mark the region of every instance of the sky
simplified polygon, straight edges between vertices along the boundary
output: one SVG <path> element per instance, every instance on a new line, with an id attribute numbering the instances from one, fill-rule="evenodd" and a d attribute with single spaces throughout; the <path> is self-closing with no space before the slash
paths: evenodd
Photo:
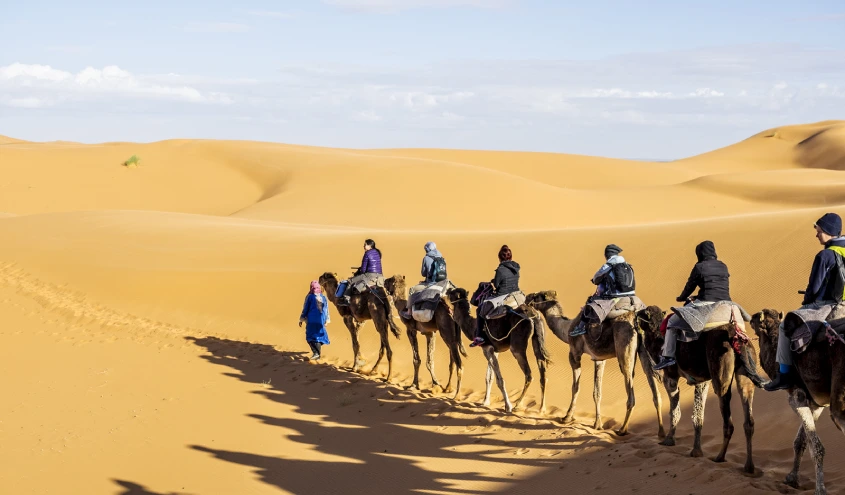
<path id="1" fill-rule="evenodd" d="M 0 134 L 35 141 L 68 140 L 92 143 L 111 141 L 152 141 L 175 138 L 241 139 L 349 148 L 409 147 L 547 151 L 643 159 L 677 159 L 725 146 L 772 127 L 845 118 L 845 4 L 841 1 L 654 1 L 410 0 L 147 1 L 143 2 L 0 0 Z"/>

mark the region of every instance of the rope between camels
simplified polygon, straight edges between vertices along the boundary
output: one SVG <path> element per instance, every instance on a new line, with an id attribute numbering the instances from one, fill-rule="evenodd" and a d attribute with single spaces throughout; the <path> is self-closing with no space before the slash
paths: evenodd
<path id="1" fill-rule="evenodd" d="M 494 337 L 490 330 L 486 318 L 484 321 L 485 329 L 488 335 L 492 339 L 499 342 L 508 338 L 511 334 L 518 326 L 518 325 L 527 320 L 531 319 L 512 311 L 515 315 L 516 314 L 522 318 L 522 319 L 513 326 L 511 328 L 502 338 L 498 338 Z"/>

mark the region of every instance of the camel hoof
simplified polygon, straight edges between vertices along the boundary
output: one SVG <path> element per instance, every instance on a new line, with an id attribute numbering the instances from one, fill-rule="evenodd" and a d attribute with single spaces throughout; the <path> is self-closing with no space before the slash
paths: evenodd
<path id="1" fill-rule="evenodd" d="M 616 435 L 620 436 L 624 436 L 628 435 L 628 431 L 626 430 L 615 430 Z"/>
<path id="2" fill-rule="evenodd" d="M 603 425 L 600 421 L 596 421 L 594 425 L 593 424 L 593 429 L 597 430 L 598 431 L 602 431 L 603 429 Z"/>
<path id="3" fill-rule="evenodd" d="M 490 402 L 489 400 L 486 400 L 481 403 L 482 408 L 483 407 L 489 407 L 491 403 Z"/>
<path id="4" fill-rule="evenodd" d="M 502 410 L 507 414 L 512 414 L 514 411 L 512 407 L 508 408 L 509 407 L 506 407 Z"/>
<path id="5" fill-rule="evenodd" d="M 547 414 L 547 409 L 545 408 L 541 408 L 539 412 L 540 415 L 542 416 L 546 416 Z"/>
<path id="6" fill-rule="evenodd" d="M 753 463 L 747 463 L 744 467 L 744 473 L 749 474 L 754 474 L 757 472 Z"/>
<path id="7" fill-rule="evenodd" d="M 701 449 L 693 449 L 690 454 L 690 457 L 697 458 L 703 457 L 703 453 Z"/>
<path id="8" fill-rule="evenodd" d="M 455 390 L 451 387 L 447 387 L 446 389 L 443 389 L 443 393 L 447 393 L 447 394 L 455 392 L 453 391 Z M 442 390 L 442 387 L 441 388 Z"/>
<path id="9" fill-rule="evenodd" d="M 659 445 L 665 446 L 669 446 L 671 447 L 676 445 L 676 442 L 674 437 L 667 437 L 662 440 L 664 441 L 659 442 Z"/>
<path id="10" fill-rule="evenodd" d="M 575 420 L 573 416 L 568 415 L 561 419 L 561 421 L 562 423 L 567 424 L 571 424 L 575 422 Z"/>
<path id="11" fill-rule="evenodd" d="M 789 473 L 784 482 L 786 485 L 796 489 L 800 489 L 798 478 L 797 474 Z"/>
<path id="12" fill-rule="evenodd" d="M 660 429 L 658 433 L 658 439 L 663 440 L 667 437 L 666 436 L 664 429 Z"/>
<path id="13" fill-rule="evenodd" d="M 723 457 L 718 457 L 717 455 L 717 457 L 710 459 L 715 463 L 723 463 L 725 462 L 725 458 Z"/>

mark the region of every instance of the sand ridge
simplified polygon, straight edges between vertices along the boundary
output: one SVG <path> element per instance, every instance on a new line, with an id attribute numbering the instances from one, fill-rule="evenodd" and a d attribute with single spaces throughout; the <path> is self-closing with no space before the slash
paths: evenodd
<path id="1" fill-rule="evenodd" d="M 522 267 L 523 290 L 557 289 L 567 314 L 573 315 L 591 290 L 589 278 L 601 262 L 602 246 L 615 241 L 638 272 L 638 293 L 648 304 L 671 305 L 695 261 L 693 246 L 707 237 L 731 269 L 732 296 L 750 311 L 796 308 L 817 246 L 812 236 L 812 222 L 827 210 L 845 214 L 842 183 L 843 121 L 774 128 L 717 151 L 664 164 L 554 154 L 441 150 L 344 150 L 241 141 L 170 140 L 157 143 L 109 143 L 94 145 L 0 141 L 0 327 L 4 396 L 16 398 L 0 408 L 0 490 L 4 493 L 313 493 L 316 485 L 328 493 L 368 493 L 373 490 L 441 493 L 554 489 L 565 483 L 599 493 L 618 493 L 620 487 L 648 487 L 649 493 L 716 493 L 739 488 L 753 494 L 778 492 L 792 459 L 792 438 L 799 424 L 782 394 L 756 393 L 755 476 L 743 477 L 744 439 L 738 426 L 725 465 L 689 457 L 691 388 L 682 384 L 684 411 L 676 448 L 658 447 L 652 405 L 641 371 L 636 375 L 637 403 L 630 437 L 591 430 L 592 367 L 585 360 L 576 426 L 558 423 L 571 396 L 566 344 L 547 334 L 552 360 L 548 386 L 549 416 L 540 418 L 536 383 L 529 391 L 527 411 L 507 417 L 496 389 L 491 409 L 478 406 L 484 391 L 484 361 L 478 349 L 469 349 L 462 394 L 455 403 L 431 388 L 423 366 L 420 393 L 403 390 L 413 373 L 407 336 L 392 340 L 395 376 L 393 385 L 346 371 L 353 356 L 348 333 L 334 312 L 324 365 L 304 361 L 305 342 L 296 322 L 309 281 L 328 269 L 344 276 L 360 261 L 362 240 L 372 236 L 383 250 L 386 275 L 416 276 L 425 241 L 437 240 L 456 284 L 467 288 L 492 277 L 499 245 L 509 243 Z M 824 414 L 818 425 L 828 453 L 826 480 L 831 494 L 845 488 L 845 471 L 834 460 L 845 454 L 845 440 Z M 625 394 L 618 368 L 611 362 L 604 381 L 605 428 L 612 428 L 624 415 Z M 714 456 L 721 441 L 721 420 L 711 393 L 704 429 L 704 454 Z M 376 331 L 368 322 L 361 331 L 364 357 L 373 363 L 378 348 Z M 509 389 L 514 393 L 523 385 L 512 356 L 500 357 Z M 801 471 L 803 490 L 812 490 L 812 463 L 806 458 Z M 445 380 L 448 358 L 438 342 L 436 372 Z M 325 484 L 330 475 L 364 481 L 335 487 Z M 140 167 L 128 170 L 119 164 L 134 153 L 142 158 Z M 741 408 L 734 397 L 734 423 L 741 425 Z"/>

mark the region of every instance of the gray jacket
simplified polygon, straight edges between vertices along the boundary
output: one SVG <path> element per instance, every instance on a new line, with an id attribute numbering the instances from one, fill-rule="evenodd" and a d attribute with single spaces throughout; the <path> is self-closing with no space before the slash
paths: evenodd
<path id="1" fill-rule="evenodd" d="M 428 242 L 425 246 L 426 255 L 424 257 L 422 262 L 421 273 L 425 283 L 433 283 L 435 282 L 428 277 L 430 277 L 433 263 L 436 258 L 443 258 L 442 254 L 438 251 L 435 242 Z"/>

